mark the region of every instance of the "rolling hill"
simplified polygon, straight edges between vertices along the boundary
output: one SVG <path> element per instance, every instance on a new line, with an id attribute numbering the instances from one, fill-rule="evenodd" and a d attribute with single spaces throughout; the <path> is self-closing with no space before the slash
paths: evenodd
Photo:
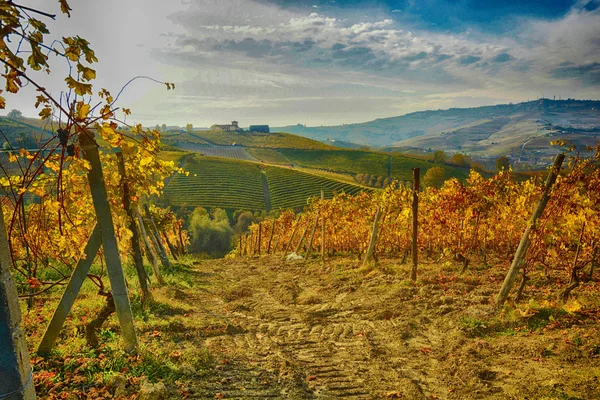
<path id="1" fill-rule="evenodd" d="M 334 192 L 344 192 L 353 194 L 370 189 L 354 184 L 301 171 L 297 171 L 290 167 L 282 167 L 241 160 L 195 155 L 186 156 L 182 167 L 191 175 L 176 175 L 169 182 L 165 189 L 165 198 L 172 206 L 215 207 L 230 209 L 261 210 L 301 208 L 307 204 L 307 199 L 319 195 L 322 189 L 327 199 L 332 197 Z"/>
<path id="2" fill-rule="evenodd" d="M 530 159 L 550 156 L 558 150 L 550 149 L 549 141 L 559 139 L 572 141 L 577 145 L 584 146 L 595 143 L 600 139 L 600 101 L 584 100 L 557 100 L 541 99 L 524 103 L 468 108 L 417 112 L 397 117 L 379 119 L 369 122 L 336 126 L 308 127 L 301 125 L 288 126 L 275 129 L 320 140 L 332 140 L 348 142 L 377 147 L 386 147 L 398 150 L 419 150 L 438 149 L 450 152 L 465 152 L 474 156 L 485 157 L 495 157 L 506 154 L 512 154 L 514 158 Z"/>

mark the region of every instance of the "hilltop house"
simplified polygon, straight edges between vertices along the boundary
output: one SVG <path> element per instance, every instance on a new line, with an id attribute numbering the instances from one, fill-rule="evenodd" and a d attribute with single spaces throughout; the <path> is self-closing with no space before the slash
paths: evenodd
<path id="1" fill-rule="evenodd" d="M 268 125 L 250 125 L 249 127 L 249 131 L 251 132 L 255 132 L 270 133 L 270 129 Z"/>
<path id="2" fill-rule="evenodd" d="M 239 121 L 232 121 L 231 124 L 221 125 L 213 125 L 212 128 L 217 131 L 234 132 L 243 130 L 239 127 L 238 122 Z"/>

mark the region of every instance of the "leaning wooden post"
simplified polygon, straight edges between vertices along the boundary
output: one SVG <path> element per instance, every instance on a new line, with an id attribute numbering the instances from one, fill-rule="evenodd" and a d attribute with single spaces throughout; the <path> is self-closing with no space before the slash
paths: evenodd
<path id="1" fill-rule="evenodd" d="M 106 191 L 97 144 L 94 140 L 94 133 L 90 130 L 79 133 L 79 141 L 85 160 L 89 162 L 91 167 L 88 173 L 88 178 L 94 207 L 98 222 L 101 228 L 103 248 L 114 302 L 124 340 L 125 352 L 136 352 L 138 345 L 128 293 L 122 266 L 111 213 Z"/>
<path id="2" fill-rule="evenodd" d="M 309 226 L 308 217 L 306 221 L 306 226 L 295 249 L 295 253 L 298 254 L 301 246 L 303 242 L 307 232 L 309 228 Z"/>
<path id="3" fill-rule="evenodd" d="M 420 168 L 413 168 L 413 178 L 414 182 L 413 191 L 412 216 L 412 255 L 413 263 L 411 273 L 411 279 L 413 282 L 417 280 L 418 257 L 418 210 L 420 183 Z"/>
<path id="4" fill-rule="evenodd" d="M 312 230 L 311 234 L 306 253 L 306 257 L 307 261 L 308 259 L 311 255 L 312 250 L 312 246 L 318 223 L 319 217 L 318 213 L 315 218 L 315 221 Z"/>
<path id="5" fill-rule="evenodd" d="M 322 210 L 321 211 L 321 257 L 323 263 L 325 260 L 325 217 Z M 324 192 L 325 191 L 321 190 L 321 200 L 322 202 L 321 207 L 323 207 L 324 196 Z"/>
<path id="6" fill-rule="evenodd" d="M 381 207 L 378 206 L 375 217 L 371 236 L 367 252 L 365 258 L 363 262 L 363 266 L 366 266 L 372 260 L 376 242 L 378 229 L 379 224 L 381 216 Z"/>
<path id="7" fill-rule="evenodd" d="M 159 268 L 157 258 L 148 239 L 148 237 L 141 214 L 140 215 L 139 209 L 136 209 L 136 217 L 138 221 L 140 230 L 141 236 L 143 240 L 147 258 L 151 265 L 157 279 L 160 285 L 164 285 L 165 283 Z"/>
<path id="8" fill-rule="evenodd" d="M 21 313 L 16 286 L 11 273 L 12 264 L 8 241 L 4 223 L 2 208 L 0 201 L 0 398 L 12 400 L 31 400 L 36 398 L 33 380 L 33 375 L 25 340 L 25 335 L 21 326 Z"/>
<path id="9" fill-rule="evenodd" d="M 496 307 L 501 307 L 505 302 L 514 283 L 516 277 L 523 264 L 530 242 L 529 237 L 531 232 L 536 229 L 538 220 L 540 219 L 547 204 L 550 198 L 550 191 L 556 180 L 565 157 L 563 153 L 556 156 L 554 163 L 549 173 L 542 196 L 524 232 L 510 268 L 506 276 L 502 286 L 496 298 Z"/>
<path id="10" fill-rule="evenodd" d="M 66 289 L 62 296 L 59 304 L 56 308 L 50 322 L 38 347 L 38 354 L 46 355 L 50 353 L 71 309 L 92 265 L 101 246 L 102 242 L 100 227 L 96 224 L 88 241 L 85 248 L 83 257 L 79 260 L 77 265 L 72 274 Z"/>
<path id="11" fill-rule="evenodd" d="M 298 228 L 299 227 L 300 219 L 299 219 L 294 222 L 296 222 L 292 231 L 292 233 L 288 242 L 285 247 L 283 256 L 285 258 L 288 251 L 294 238 Z"/>
<path id="12" fill-rule="evenodd" d="M 149 222 L 149 228 L 151 235 L 155 240 L 152 242 L 157 246 L 156 250 L 158 253 L 162 263 L 165 268 L 170 268 L 170 262 L 167 255 L 166 251 L 162 243 L 162 240 L 159 232 L 150 212 L 150 210 L 147 204 L 144 204 L 144 208 L 147 218 Z"/>
<path id="13" fill-rule="evenodd" d="M 273 219 L 272 221 L 270 234 L 267 249 L 267 254 L 271 254 L 271 245 L 274 233 L 275 225 L 275 220 Z"/>
<path id="14" fill-rule="evenodd" d="M 145 300 L 149 299 L 150 295 L 148 284 L 148 276 L 144 268 L 141 248 L 139 234 L 131 206 L 129 186 L 126 179 L 126 172 L 124 158 L 122 152 L 117 152 L 116 154 L 119 173 L 121 177 L 121 184 L 123 192 L 123 206 L 126 212 L 128 229 L 132 232 L 131 243 L 133 258 L 142 294 L 142 298 Z"/>

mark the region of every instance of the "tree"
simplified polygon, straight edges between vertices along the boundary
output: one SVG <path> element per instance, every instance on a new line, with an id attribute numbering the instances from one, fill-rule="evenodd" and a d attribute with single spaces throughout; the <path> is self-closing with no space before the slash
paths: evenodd
<path id="1" fill-rule="evenodd" d="M 7 117 L 19 120 L 23 118 L 22 112 L 16 109 L 12 109 L 7 115 Z"/>
<path id="2" fill-rule="evenodd" d="M 186 131 L 187 133 L 191 133 L 193 130 L 193 125 L 191 123 L 187 123 L 189 124 L 186 124 Z"/>
<path id="3" fill-rule="evenodd" d="M 506 156 L 501 156 L 496 160 L 495 165 L 497 171 L 503 171 L 501 170 L 507 171 L 509 170 L 511 166 L 509 158 Z"/>
<path id="4" fill-rule="evenodd" d="M 423 184 L 426 186 L 440 188 L 444 182 L 444 178 L 445 172 L 442 167 L 433 167 L 428 170 L 423 178 Z"/>
<path id="5" fill-rule="evenodd" d="M 166 124 L 162 124 L 161 128 L 161 132 L 167 132 L 167 126 Z"/>
<path id="6" fill-rule="evenodd" d="M 233 230 L 230 225 L 226 212 L 221 209 L 214 209 L 211 216 L 206 209 L 199 207 L 192 212 L 189 221 L 189 230 L 191 237 L 190 249 L 192 253 L 205 253 L 215 257 L 221 257 L 230 252 L 233 235 Z"/>
<path id="7" fill-rule="evenodd" d="M 468 157 L 463 154 L 459 153 L 455 153 L 452 157 L 451 159 L 451 163 L 458 166 L 469 166 L 471 163 L 470 157 Z"/>
<path id="8" fill-rule="evenodd" d="M 447 157 L 446 153 L 445 152 L 441 150 L 436 150 L 438 151 L 435 151 L 432 157 L 433 162 L 438 163 L 443 163 L 446 161 Z"/>

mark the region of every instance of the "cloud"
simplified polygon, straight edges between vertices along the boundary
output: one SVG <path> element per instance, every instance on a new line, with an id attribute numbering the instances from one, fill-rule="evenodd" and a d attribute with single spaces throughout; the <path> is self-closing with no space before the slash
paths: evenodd
<path id="1" fill-rule="evenodd" d="M 203 78 L 198 84 L 198 73 L 191 75 L 184 86 L 188 91 L 207 92 L 219 98 L 219 84 L 224 97 L 249 96 L 253 103 L 273 107 L 280 101 L 283 110 L 287 104 L 286 97 L 315 102 L 315 98 L 345 98 L 347 93 L 373 101 L 378 95 L 367 88 L 394 87 L 400 89 L 381 97 L 408 111 L 405 99 L 409 91 L 412 103 L 430 106 L 436 101 L 441 105 L 457 106 L 482 102 L 520 101 L 554 91 L 573 97 L 592 97 L 597 89 L 600 41 L 600 9 L 588 1 L 579 1 L 563 16 L 550 19 L 528 16 L 512 17 L 510 32 L 487 31 L 466 25 L 459 31 L 442 31 L 407 23 L 404 15 L 412 11 L 410 6 L 396 14 L 391 8 L 386 15 L 357 8 L 346 7 L 340 12 L 330 4 L 318 2 L 319 9 L 297 7 L 250 0 L 195 0 L 189 10 L 171 15 L 171 20 L 187 33 L 167 35 L 174 41 L 172 47 L 155 49 L 154 56 L 166 64 L 189 68 L 230 71 L 220 77 L 217 86 Z M 378 85 L 370 85 L 375 81 L 383 82 Z"/>

